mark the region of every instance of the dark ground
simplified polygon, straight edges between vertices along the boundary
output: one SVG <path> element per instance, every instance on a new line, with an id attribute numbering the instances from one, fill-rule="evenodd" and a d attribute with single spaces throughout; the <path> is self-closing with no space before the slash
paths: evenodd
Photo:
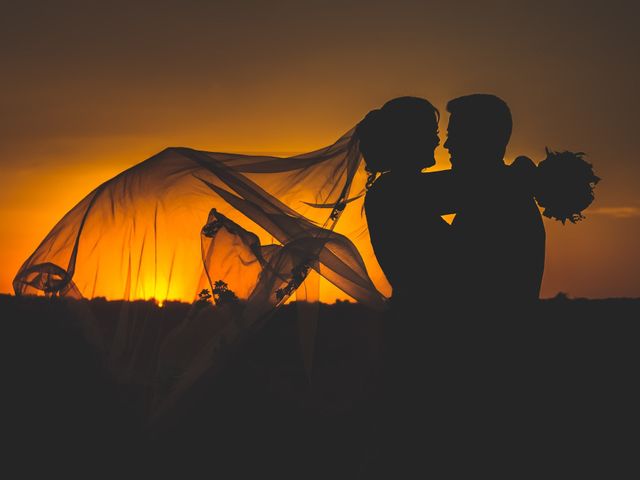
<path id="1" fill-rule="evenodd" d="M 336 479 L 357 478 L 365 458 L 369 460 L 364 478 L 375 477 L 379 458 L 392 447 L 412 445 L 416 478 L 464 478 L 469 476 L 563 478 L 590 476 L 621 478 L 617 472 L 640 474 L 639 372 L 640 300 L 546 300 L 526 328 L 499 334 L 479 321 L 463 341 L 455 337 L 454 355 L 447 341 L 432 349 L 440 354 L 430 357 L 431 364 L 447 357 L 439 376 L 413 372 L 407 378 L 430 394 L 420 396 L 422 417 L 412 423 L 416 402 L 397 397 L 384 408 L 395 411 L 385 417 L 372 399 L 380 397 L 375 374 L 375 339 L 380 327 L 368 311 L 354 304 L 321 305 L 313 374 L 313 387 L 309 387 L 297 345 L 295 306 L 287 306 L 254 336 L 221 374 L 194 389 L 176 424 L 150 435 L 130 393 L 104 373 L 101 360 L 70 315 L 68 303 L 62 300 L 0 296 L 1 328 L 3 471 L 13 464 L 24 477 L 43 469 L 47 476 L 118 477 L 171 477 Z M 171 323 L 185 315 L 189 305 L 171 304 L 162 309 L 149 305 L 161 321 Z M 118 302 L 91 302 L 105 322 L 122 307 Z M 374 427 L 386 420 L 396 424 L 382 441 Z M 405 479 L 407 475 L 392 474 L 380 477 Z"/>

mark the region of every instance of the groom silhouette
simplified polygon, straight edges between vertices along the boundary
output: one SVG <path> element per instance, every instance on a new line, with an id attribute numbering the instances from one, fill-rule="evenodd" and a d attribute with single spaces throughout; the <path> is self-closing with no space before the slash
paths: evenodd
<path id="1" fill-rule="evenodd" d="M 426 410 L 429 414 L 429 437 L 434 469 L 457 469 L 453 476 L 465 476 L 506 465 L 523 465 L 531 461 L 530 434 L 532 426 L 527 413 L 535 410 L 527 399 L 532 377 L 528 366 L 534 359 L 528 338 L 530 324 L 522 319 L 531 315 L 539 294 L 544 266 L 545 230 L 531 188 L 520 174 L 522 169 L 505 165 L 504 156 L 512 129 L 511 113 L 506 103 L 494 95 L 475 94 L 451 100 L 446 106 L 450 116 L 445 147 L 450 152 L 456 199 L 456 215 L 452 224 L 449 254 L 451 274 L 447 276 L 451 291 L 446 309 L 447 320 L 427 339 L 431 362 L 424 365 L 430 384 Z"/>
<path id="2" fill-rule="evenodd" d="M 465 304 L 483 307 L 476 311 L 497 311 L 512 307 L 521 308 L 535 304 L 539 295 L 544 266 L 545 248 L 545 233 L 541 216 L 529 187 L 517 177 L 516 168 L 509 168 L 503 160 L 512 129 L 512 119 L 510 109 L 504 101 L 494 95 L 474 94 L 453 99 L 446 105 L 450 116 L 445 147 L 450 153 L 452 169 L 463 186 L 458 211 L 453 223 L 453 257 L 456 279 L 453 288 L 457 297 L 466 300 Z"/>

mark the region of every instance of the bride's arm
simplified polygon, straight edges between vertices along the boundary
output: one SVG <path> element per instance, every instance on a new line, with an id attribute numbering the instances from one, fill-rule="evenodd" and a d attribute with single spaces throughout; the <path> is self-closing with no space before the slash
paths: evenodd
<path id="1" fill-rule="evenodd" d="M 456 213 L 462 201 L 466 202 L 472 196 L 480 197 L 484 194 L 482 182 L 477 176 L 462 176 L 450 170 L 444 170 L 424 173 L 420 176 L 418 188 L 421 193 L 423 201 L 437 214 L 442 215 Z M 527 157 L 518 156 L 513 163 L 507 166 L 510 176 L 510 181 L 517 182 L 520 188 L 525 189 L 533 194 L 530 179 L 536 167 L 532 160 Z"/>
<path id="2" fill-rule="evenodd" d="M 459 182 L 451 170 L 443 170 L 441 171 L 429 172 L 421 174 L 418 187 L 422 193 L 421 198 L 429 208 L 439 215 L 443 215 L 456 213 L 462 193 L 462 189 Z"/>

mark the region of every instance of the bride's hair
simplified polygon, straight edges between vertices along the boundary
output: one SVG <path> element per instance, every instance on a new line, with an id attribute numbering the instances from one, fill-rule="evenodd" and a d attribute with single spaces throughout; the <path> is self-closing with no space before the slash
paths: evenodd
<path id="1" fill-rule="evenodd" d="M 364 158 L 366 171 L 374 178 L 377 174 L 393 170 L 394 162 L 401 161 L 404 155 L 403 148 L 407 140 L 419 135 L 424 136 L 430 125 L 437 136 L 438 123 L 440 116 L 439 112 L 430 102 L 425 99 L 417 97 L 405 96 L 390 100 L 379 109 L 371 110 L 356 127 L 356 134 L 359 140 L 360 150 Z"/>
<path id="2" fill-rule="evenodd" d="M 547 157 L 536 166 L 528 157 L 517 157 L 513 164 L 522 178 L 529 186 L 538 204 L 543 210 L 543 215 L 560 221 L 564 224 L 568 219 L 572 224 L 584 218 L 582 212 L 591 204 L 594 199 L 593 189 L 600 179 L 595 175 L 592 165 L 583 159 L 584 153 L 567 151 L 559 152 L 552 151 L 546 148 Z"/>

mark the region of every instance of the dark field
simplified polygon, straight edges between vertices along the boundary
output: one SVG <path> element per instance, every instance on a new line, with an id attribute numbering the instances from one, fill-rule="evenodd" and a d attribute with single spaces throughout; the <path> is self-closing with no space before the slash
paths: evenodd
<path id="1" fill-rule="evenodd" d="M 173 477 L 342 479 L 357 478 L 366 458 L 385 456 L 388 444 L 411 445 L 417 478 L 520 477 L 535 475 L 539 478 L 573 478 L 598 472 L 600 478 L 621 478 L 617 472 L 640 473 L 639 374 L 640 300 L 570 300 L 562 298 L 543 301 L 535 318 L 522 321 L 526 328 L 499 330 L 491 320 L 475 319 L 470 335 L 447 332 L 447 339 L 433 349 L 443 361 L 439 376 L 431 374 L 427 363 L 423 375 L 415 371 L 402 378 L 428 392 L 415 425 L 390 429 L 397 438 L 380 440 L 376 426 L 392 417 L 411 423 L 401 412 L 387 411 L 416 408 L 409 399 L 396 398 L 383 413 L 378 404 L 381 322 L 361 306 L 345 303 L 320 306 L 312 380 L 309 384 L 298 347 L 295 304 L 284 307 L 238 351 L 218 376 L 199 382 L 169 423 L 151 431 L 146 426 L 134 391 L 113 381 L 103 368 L 103 358 L 90 346 L 73 314 L 78 306 L 62 300 L 0 296 L 2 331 L 2 396 L 3 470 L 15 465 L 23 475 L 34 474 L 116 478 L 169 476 Z M 162 308 L 140 301 L 136 306 L 168 328 L 183 318 L 191 306 L 173 302 Z M 106 329 L 123 304 L 96 300 L 89 303 Z M 456 419 L 449 425 L 424 423 L 424 419 L 448 414 Z M 460 433 L 453 444 L 443 431 Z M 415 338 L 410 345 L 436 345 Z M 375 478 L 370 468 L 360 478 Z M 385 477 L 407 478 L 400 474 Z"/>

